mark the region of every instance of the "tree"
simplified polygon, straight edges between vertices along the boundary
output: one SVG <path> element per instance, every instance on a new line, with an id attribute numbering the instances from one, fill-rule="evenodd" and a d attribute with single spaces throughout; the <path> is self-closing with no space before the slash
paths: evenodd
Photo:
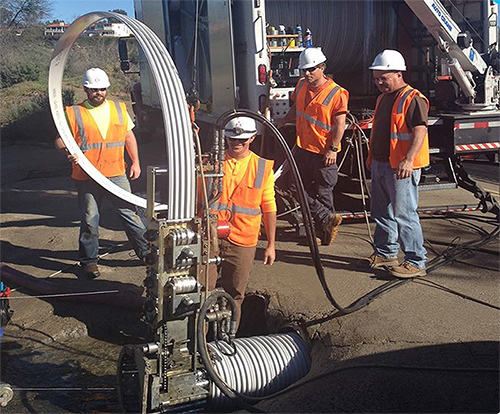
<path id="1" fill-rule="evenodd" d="M 64 20 L 58 19 L 55 19 L 51 20 L 47 20 L 45 23 L 45 25 L 54 24 L 65 23 Z"/>
<path id="2" fill-rule="evenodd" d="M 109 10 L 110 12 L 119 13 L 117 14 L 127 15 L 127 13 L 125 10 L 121 9 L 115 9 L 113 10 Z M 119 20 L 118 20 L 114 18 L 108 18 L 107 20 L 109 24 L 116 23 L 120 23 Z"/>
<path id="3" fill-rule="evenodd" d="M 4 0 L 0 2 L 0 7 L 1 25 L 10 27 L 35 25 L 40 23 L 49 16 L 52 9 L 52 0 Z"/>

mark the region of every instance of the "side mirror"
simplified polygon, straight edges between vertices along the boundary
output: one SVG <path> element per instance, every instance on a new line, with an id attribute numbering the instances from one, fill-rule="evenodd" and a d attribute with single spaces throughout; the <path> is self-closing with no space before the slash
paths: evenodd
<path id="1" fill-rule="evenodd" d="M 130 69 L 130 63 L 128 58 L 128 54 L 127 43 L 125 38 L 120 38 L 118 42 L 118 49 L 120 61 L 120 66 L 121 70 L 125 73 L 129 71 Z"/>

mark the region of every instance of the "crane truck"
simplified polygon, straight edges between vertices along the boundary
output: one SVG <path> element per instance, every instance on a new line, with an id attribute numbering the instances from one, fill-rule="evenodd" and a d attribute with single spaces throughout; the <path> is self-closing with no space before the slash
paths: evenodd
<path id="1" fill-rule="evenodd" d="M 299 77 L 298 58 L 304 48 L 293 29 L 298 21 L 313 28 L 317 45 L 321 46 L 328 58 L 328 68 L 336 80 L 351 92 L 350 111 L 360 120 L 372 114 L 376 95 L 367 67 L 372 58 L 381 50 L 392 47 L 401 51 L 408 62 L 407 81 L 425 93 L 431 100 L 429 131 L 432 165 L 423 175 L 421 187 L 427 189 L 463 187 L 478 197 L 480 210 L 499 212 L 498 204 L 491 194 L 482 190 L 468 174 L 462 163 L 463 158 L 484 155 L 493 161 L 498 159 L 500 144 L 500 63 L 498 51 L 498 5 L 491 0 L 461 2 L 462 12 L 452 1 L 426 0 L 385 1 L 371 0 L 358 2 L 338 1 L 293 2 L 284 9 L 283 2 L 272 0 L 237 1 L 207 0 L 135 0 L 136 18 L 148 25 L 165 44 L 177 66 L 186 94 L 200 101 L 201 107 L 197 114 L 203 137 L 210 137 L 216 119 L 225 111 L 235 108 L 245 108 L 260 112 L 274 121 L 281 119 L 291 106 L 290 96 Z M 140 82 L 132 91 L 138 125 L 145 130 L 161 127 L 161 123 L 155 122 L 158 105 L 158 96 L 148 67 L 142 58 L 139 64 Z M 288 27 L 287 34 L 277 34 L 268 28 L 273 24 Z M 268 158 L 280 159 L 271 147 L 261 146 Z M 371 124 L 367 122 L 360 124 L 368 138 Z M 295 139 L 292 128 L 287 130 L 290 144 Z M 336 29 L 328 27 L 335 15 Z M 455 22 L 455 18 L 461 19 L 460 25 Z"/>

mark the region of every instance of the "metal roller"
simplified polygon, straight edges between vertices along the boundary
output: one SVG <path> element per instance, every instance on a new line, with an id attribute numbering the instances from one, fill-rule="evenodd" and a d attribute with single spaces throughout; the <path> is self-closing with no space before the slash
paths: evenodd
<path id="1" fill-rule="evenodd" d="M 198 286 L 197 281 L 194 277 L 188 276 L 178 276 L 170 279 L 169 281 L 172 285 L 174 289 L 176 294 L 181 294 L 195 292 Z"/>
<path id="2" fill-rule="evenodd" d="M 139 207 L 146 208 L 146 200 L 124 190 L 112 183 L 105 177 L 87 160 L 74 140 L 65 118 L 61 86 L 66 60 L 74 43 L 87 27 L 105 18 L 114 18 L 127 25 L 138 42 L 148 62 L 158 90 L 165 129 L 166 152 L 168 156 L 166 162 L 169 171 L 168 180 L 167 217 L 171 220 L 186 220 L 194 217 L 195 207 L 195 161 L 190 118 L 183 88 L 173 61 L 164 45 L 150 28 L 139 21 L 121 14 L 109 12 L 93 12 L 80 17 L 70 25 L 57 44 L 51 60 L 49 72 L 49 99 L 53 118 L 60 136 L 71 153 L 76 153 L 79 158 L 79 164 L 90 177 L 113 194 Z"/>

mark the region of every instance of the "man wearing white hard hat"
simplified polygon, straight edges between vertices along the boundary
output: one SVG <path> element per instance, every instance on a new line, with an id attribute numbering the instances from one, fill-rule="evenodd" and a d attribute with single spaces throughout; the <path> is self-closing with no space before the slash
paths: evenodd
<path id="1" fill-rule="evenodd" d="M 275 258 L 276 206 L 274 186 L 273 162 L 260 157 L 250 150 L 250 145 L 255 139 L 257 132 L 255 120 L 248 117 L 237 117 L 232 119 L 225 125 L 224 132 L 227 144 L 226 158 L 223 164 L 223 184 L 221 196 L 210 206 L 212 210 L 217 213 L 219 219 L 229 221 L 230 235 L 219 242 L 220 253 L 224 260 L 221 265 L 220 278 L 217 282 L 217 286 L 221 287 L 234 298 L 240 310 L 244 297 L 256 251 L 256 246 L 260 235 L 261 219 L 263 219 L 267 242 L 263 260 L 265 265 L 273 265 Z M 211 272 L 209 284 L 209 290 L 215 288 L 217 275 Z"/>
<path id="2" fill-rule="evenodd" d="M 98 68 L 91 68 L 84 73 L 82 84 L 88 98 L 81 104 L 66 108 L 66 116 L 74 138 L 87 159 L 106 177 L 115 184 L 127 191 L 132 191 L 127 177 L 124 155 L 125 149 L 130 158 L 129 179 L 134 180 L 140 176 L 141 172 L 136 138 L 133 132 L 134 124 L 128 114 L 124 103 L 107 99 L 107 93 L 110 83 L 106 72 Z M 140 218 L 128 203 L 109 193 L 102 187 L 91 179 L 79 165 L 77 154 L 70 154 L 59 136 L 55 142 L 56 148 L 62 152 L 72 164 L 72 177 L 77 188 L 81 222 L 79 240 L 79 259 L 85 277 L 91 279 L 98 277 L 100 273 L 97 265 L 99 252 L 99 209 L 104 198 L 108 199 L 117 211 L 125 230 L 126 234 L 139 258 L 143 259 L 147 252 L 148 246 L 144 237 L 145 227 Z"/>
<path id="3" fill-rule="evenodd" d="M 423 234 L 417 210 L 418 204 L 418 185 L 422 168 L 429 165 L 429 149 L 427 129 L 429 102 L 423 94 L 404 82 L 403 73 L 406 69 L 404 57 L 397 50 L 385 50 L 377 55 L 369 68 L 372 72 L 375 84 L 381 93 L 377 100 L 367 162 L 372 178 L 371 207 L 371 216 L 376 224 L 374 238 L 375 250 L 370 259 L 370 267 L 375 268 L 388 268 L 392 275 L 399 278 L 411 278 L 425 275 L 426 251 L 423 245 Z M 400 264 L 398 258 L 399 247 L 403 251 L 404 259 Z"/>
<path id="4" fill-rule="evenodd" d="M 305 188 L 308 203 L 323 245 L 329 245 L 336 237 L 343 216 L 335 212 L 333 191 L 338 179 L 337 155 L 341 149 L 341 141 L 345 128 L 345 121 L 348 110 L 348 104 L 349 92 L 324 75 L 326 67 L 326 57 L 319 48 L 307 48 L 299 55 L 299 68 L 302 72 L 303 76 L 298 82 L 291 98 L 295 103 L 278 127 L 295 120 L 296 124 L 297 139 L 294 151 L 294 157 Z M 291 191 L 296 191 L 294 185 Z"/>

